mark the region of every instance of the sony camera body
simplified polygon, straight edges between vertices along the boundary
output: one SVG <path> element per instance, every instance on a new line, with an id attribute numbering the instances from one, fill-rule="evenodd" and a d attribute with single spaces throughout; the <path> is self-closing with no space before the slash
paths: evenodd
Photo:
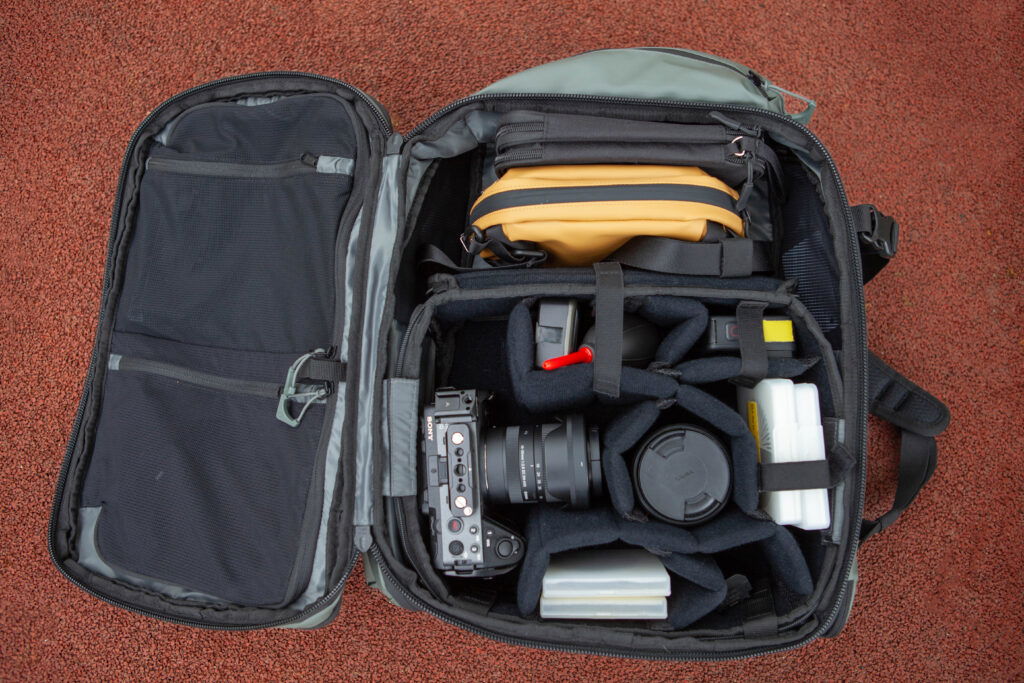
<path id="1" fill-rule="evenodd" d="M 422 499 L 423 513 L 429 516 L 433 566 L 447 575 L 465 577 L 480 577 L 497 575 L 511 570 L 522 558 L 526 548 L 523 539 L 511 530 L 486 518 L 483 513 L 483 465 L 481 432 L 483 417 L 482 405 L 490 394 L 473 390 L 442 389 L 436 392 L 433 404 L 425 408 L 423 417 L 425 490 Z"/>

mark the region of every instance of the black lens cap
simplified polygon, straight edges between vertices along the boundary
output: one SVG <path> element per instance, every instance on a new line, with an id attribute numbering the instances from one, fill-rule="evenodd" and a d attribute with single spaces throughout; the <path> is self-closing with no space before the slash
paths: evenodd
<path id="1" fill-rule="evenodd" d="M 667 426 L 651 434 L 638 449 L 633 465 L 633 477 L 638 497 L 644 509 L 654 517 L 666 522 L 686 526 L 702 523 L 718 513 L 727 501 L 731 485 L 730 464 L 726 450 L 711 434 L 695 426 L 682 424 Z"/>

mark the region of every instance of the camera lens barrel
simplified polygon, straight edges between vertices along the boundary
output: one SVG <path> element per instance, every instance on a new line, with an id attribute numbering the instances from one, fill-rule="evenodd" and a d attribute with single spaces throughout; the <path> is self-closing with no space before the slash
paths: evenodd
<path id="1" fill-rule="evenodd" d="M 484 499 L 495 504 L 517 504 L 542 502 L 565 503 L 574 508 L 580 509 L 588 507 L 592 498 L 600 496 L 603 485 L 600 462 L 600 449 L 597 427 L 588 427 L 581 415 L 570 415 L 560 422 L 490 428 L 485 435 L 482 461 L 484 473 Z"/>

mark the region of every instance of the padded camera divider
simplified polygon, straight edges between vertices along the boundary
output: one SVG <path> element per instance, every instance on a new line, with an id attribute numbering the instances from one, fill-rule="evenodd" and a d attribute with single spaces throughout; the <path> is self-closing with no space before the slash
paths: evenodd
<path id="1" fill-rule="evenodd" d="M 676 629 L 684 628 L 713 610 L 724 601 L 727 590 L 725 578 L 711 554 L 753 543 L 757 543 L 770 567 L 772 576 L 789 590 L 806 596 L 813 589 L 811 577 L 799 548 L 788 530 L 771 522 L 754 519 L 731 507 L 710 522 L 692 529 L 684 529 L 660 522 L 640 522 L 624 519 L 608 508 L 574 511 L 541 505 L 533 508 L 526 530 L 527 551 L 522 564 L 517 591 L 517 602 L 521 615 L 528 616 L 536 610 L 543 589 L 543 578 L 553 554 L 572 550 L 596 547 L 617 542 L 644 548 L 659 558 L 667 569 L 682 580 L 674 582 L 673 592 L 669 600 L 669 624 Z"/>
<path id="2" fill-rule="evenodd" d="M 593 366 L 589 364 L 574 365 L 551 372 L 534 369 L 534 327 L 530 309 L 535 300 L 529 298 L 516 306 L 509 317 L 508 346 L 510 372 L 517 401 L 533 412 L 540 413 L 582 408 L 593 401 Z M 684 356 L 706 329 L 708 317 L 707 307 L 695 300 L 681 297 L 649 296 L 629 299 L 626 307 L 661 327 L 673 327 L 663 339 L 656 352 L 656 363 L 670 366 Z M 651 398 L 669 398 L 675 393 L 675 381 L 658 373 L 624 366 L 620 382 L 620 397 L 614 402 L 625 404 Z"/>
<path id="3" fill-rule="evenodd" d="M 721 381 L 726 381 L 738 376 L 742 362 L 738 356 L 716 356 L 689 360 L 675 366 L 676 378 L 683 384 L 704 384 Z M 769 358 L 767 376 L 773 378 L 796 378 L 818 363 L 819 358 Z"/>

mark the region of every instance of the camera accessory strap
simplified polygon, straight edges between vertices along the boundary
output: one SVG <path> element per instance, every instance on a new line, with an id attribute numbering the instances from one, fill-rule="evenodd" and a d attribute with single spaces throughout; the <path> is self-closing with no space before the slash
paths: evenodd
<path id="1" fill-rule="evenodd" d="M 592 265 L 596 273 L 595 314 L 595 337 L 593 345 L 593 389 L 596 394 L 613 399 L 619 397 L 622 361 L 624 305 L 624 281 L 621 265 L 614 262 L 599 262 Z"/>

